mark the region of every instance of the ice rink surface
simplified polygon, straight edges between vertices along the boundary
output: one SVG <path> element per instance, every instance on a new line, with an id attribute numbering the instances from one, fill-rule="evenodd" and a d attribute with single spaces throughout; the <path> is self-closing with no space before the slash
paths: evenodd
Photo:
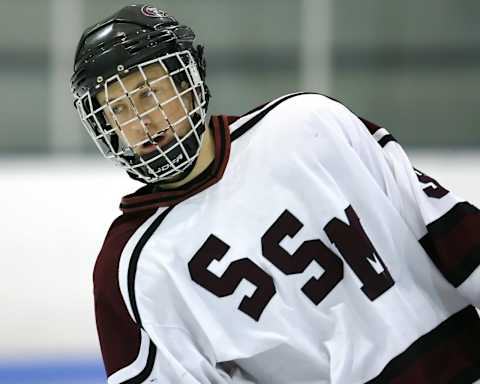
<path id="1" fill-rule="evenodd" d="M 103 159 L 56 157 L 39 160 L 35 159 L 0 158 L 0 195 L 3 205 L 0 217 L 0 275 L 2 314 L 0 333 L 0 383 L 30 384 L 51 383 L 96 384 L 104 380 L 96 334 L 92 301 L 92 268 L 106 232 L 113 219 L 120 214 L 118 207 L 121 196 L 132 192 L 142 185 L 129 179 L 122 171 Z M 473 152 L 442 151 L 432 152 L 408 152 L 415 166 L 436 179 L 443 185 L 476 205 L 480 206 L 480 154 Z"/>

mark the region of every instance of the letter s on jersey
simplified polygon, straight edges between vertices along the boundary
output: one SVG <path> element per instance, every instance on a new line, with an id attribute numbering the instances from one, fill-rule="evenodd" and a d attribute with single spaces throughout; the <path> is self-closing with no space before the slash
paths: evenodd
<path id="1" fill-rule="evenodd" d="M 262 253 L 274 266 L 287 275 L 303 273 L 313 260 L 320 265 L 325 272 L 317 279 L 312 277 L 302 288 L 302 292 L 317 306 L 338 284 L 343 278 L 343 260 L 318 239 L 303 242 L 291 256 L 279 243 L 287 236 L 294 237 L 304 225 L 290 212 L 286 209 L 270 227 L 261 238 Z M 243 298 L 238 309 L 257 321 L 276 292 L 272 277 L 252 261 L 246 258 L 232 262 L 222 276 L 218 277 L 207 269 L 213 260 L 221 260 L 231 247 L 212 234 L 208 238 L 188 263 L 189 270 L 192 280 L 218 297 L 223 297 L 232 295 L 244 278 L 257 287 L 252 296 Z M 348 224 L 334 217 L 324 228 L 327 235 L 363 285 L 360 289 L 372 302 L 394 285 L 394 280 L 366 234 L 354 209 L 350 205 L 345 211 Z"/>
<path id="2" fill-rule="evenodd" d="M 217 237 L 212 234 L 195 254 L 188 264 L 189 270 L 192 280 L 218 297 L 231 296 L 243 279 L 248 280 L 257 287 L 254 293 L 250 298 L 246 296 L 242 299 L 238 309 L 257 321 L 258 321 L 263 311 L 276 292 L 272 277 L 265 272 L 253 262 L 247 258 L 245 258 L 232 262 L 221 277 L 218 277 L 207 269 L 213 260 L 221 260 L 226 254 L 230 247 Z"/>

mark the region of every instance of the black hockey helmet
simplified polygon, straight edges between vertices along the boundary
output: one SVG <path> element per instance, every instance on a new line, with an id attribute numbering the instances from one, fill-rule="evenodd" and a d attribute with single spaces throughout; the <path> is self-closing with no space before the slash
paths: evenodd
<path id="1" fill-rule="evenodd" d="M 149 183 L 174 178 L 192 167 L 198 154 L 204 130 L 205 117 L 209 96 L 209 91 L 204 82 L 206 69 L 202 45 L 193 46 L 195 35 L 191 28 L 179 24 L 177 20 L 163 11 L 148 5 L 129 5 L 102 21 L 86 29 L 79 41 L 75 56 L 74 72 L 71 78 L 71 90 L 82 122 L 104 156 L 116 160 L 133 178 Z M 176 138 L 166 146 L 159 146 L 155 140 L 157 133 L 148 131 L 142 119 L 152 111 L 142 114 L 138 112 L 131 96 L 136 90 L 128 90 L 123 86 L 122 79 L 135 72 L 140 72 L 148 89 L 153 82 L 145 77 L 145 68 L 153 64 L 161 65 L 175 90 L 177 101 L 183 105 L 185 113 L 182 119 L 188 121 L 192 128 L 181 138 L 175 132 L 175 121 L 170 121 L 164 110 L 165 104 L 172 101 L 163 102 L 153 94 L 155 106 L 165 117 Z M 137 154 L 135 148 L 145 143 L 140 142 L 136 143 L 129 142 L 121 132 L 124 125 L 118 123 L 114 110 L 108 101 L 102 106 L 95 96 L 114 82 L 120 83 L 125 91 L 124 97 L 132 105 L 132 111 L 145 130 L 145 141 L 157 146 L 156 150 L 146 155 Z M 183 100 L 187 92 L 193 101 L 187 109 Z M 106 112 L 112 113 L 115 124 L 105 118 Z"/>

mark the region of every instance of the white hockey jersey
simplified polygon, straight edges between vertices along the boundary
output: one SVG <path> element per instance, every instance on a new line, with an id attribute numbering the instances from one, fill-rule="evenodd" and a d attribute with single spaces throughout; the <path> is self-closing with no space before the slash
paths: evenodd
<path id="1" fill-rule="evenodd" d="M 413 167 L 401 147 L 386 130 L 359 118 L 338 102 L 317 94 L 286 95 L 239 118 L 216 116 L 211 121 L 216 147 L 215 161 L 203 174 L 178 190 L 156 191 L 150 185 L 121 200 L 122 215 L 112 224 L 95 267 L 94 276 L 97 327 L 109 383 L 205 384 L 210 383 L 312 384 L 403 383 L 471 383 L 480 377 L 480 322 L 473 305 L 480 305 L 480 211 L 443 187 L 435 180 Z"/>

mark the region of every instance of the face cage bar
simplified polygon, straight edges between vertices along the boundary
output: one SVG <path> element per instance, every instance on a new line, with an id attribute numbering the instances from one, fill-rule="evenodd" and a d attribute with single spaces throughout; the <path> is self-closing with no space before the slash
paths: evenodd
<path id="1" fill-rule="evenodd" d="M 103 87 L 106 100 L 108 100 L 108 85 L 118 82 L 123 90 L 123 95 L 99 107 L 95 108 L 98 103 L 90 91 L 75 99 L 74 103 L 82 122 L 88 133 L 104 157 L 115 161 L 117 165 L 132 173 L 139 178 L 149 183 L 173 178 L 185 170 L 198 156 L 200 150 L 203 133 L 199 135 L 198 128 L 205 124 L 206 118 L 205 107 L 206 103 L 205 89 L 194 60 L 190 52 L 188 50 L 165 55 L 159 58 L 147 61 L 123 71 L 124 75 L 138 71 L 142 75 L 144 82 L 141 87 L 128 91 L 119 73 L 112 76 L 97 86 L 97 91 Z M 170 145 L 165 152 L 158 144 L 156 147 L 157 155 L 146 160 L 139 155 L 134 157 L 137 161 L 134 165 L 131 160 L 135 153 L 134 148 L 146 143 L 154 143 L 154 139 L 161 135 L 161 130 L 151 136 L 142 118 L 156 110 L 159 110 L 173 133 L 176 144 Z M 119 128 L 136 121 L 140 122 L 147 138 L 132 145 L 121 130 L 108 124 L 104 114 L 107 109 Z M 110 105 L 125 98 L 133 110 L 135 116 L 127 121 L 120 123 Z M 148 89 L 156 105 L 144 112 L 140 113 L 131 97 L 141 90 Z M 151 86 L 165 79 L 168 79 L 176 95 L 161 103 Z M 174 100 L 179 100 L 184 113 L 182 117 L 173 122 L 168 117 L 163 107 Z M 167 75 L 150 81 L 145 74 L 144 68 L 155 63 L 159 63 Z M 188 154 L 182 143 L 193 134 L 199 147 L 193 157 Z M 173 77 L 183 71 L 186 75 L 189 85 L 186 90 L 179 91 Z M 176 165 L 166 154 L 178 147 L 179 145 L 186 160 Z M 176 132 L 174 127 L 187 119 L 191 128 L 181 139 Z M 170 170 L 154 169 L 149 165 L 162 157 L 170 164 Z M 194 97 L 194 108 L 189 112 L 182 97 L 191 92 Z M 170 72 L 164 61 L 174 57 L 179 64 L 180 68 Z M 117 135 L 118 146 L 116 151 L 111 139 Z M 187 65 L 184 61 L 185 56 L 188 61 Z M 141 170 L 147 171 L 148 177 Z M 193 116 L 197 117 L 195 122 Z"/>

